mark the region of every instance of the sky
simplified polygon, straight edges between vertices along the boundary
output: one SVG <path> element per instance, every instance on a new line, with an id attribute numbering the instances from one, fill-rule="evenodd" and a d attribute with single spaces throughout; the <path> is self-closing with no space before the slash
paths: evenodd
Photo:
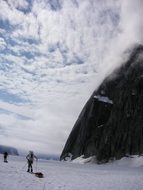
<path id="1" fill-rule="evenodd" d="M 142 43 L 142 37 L 143 25 L 142 20 L 143 4 L 142 0 L 99 0 L 18 0 L 0 0 L 0 98 L 0 144 L 4 145 L 13 146 L 19 149 L 27 150 L 33 150 L 37 152 L 51 154 L 60 154 L 65 144 L 69 134 L 81 111 L 86 102 L 92 93 L 102 81 L 103 79 L 128 58 L 130 50 L 135 44 Z"/>

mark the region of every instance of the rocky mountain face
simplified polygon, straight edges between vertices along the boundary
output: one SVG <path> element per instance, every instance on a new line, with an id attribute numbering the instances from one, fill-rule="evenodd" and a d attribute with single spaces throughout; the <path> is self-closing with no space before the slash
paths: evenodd
<path id="1" fill-rule="evenodd" d="M 143 46 L 140 45 L 134 49 L 129 58 L 130 59 L 111 75 L 105 79 L 98 89 L 94 91 L 94 92 L 84 107 L 76 122 L 66 143 L 63 151 L 61 155 L 61 159 L 64 159 L 70 153 L 73 159 L 82 155 L 86 157 L 96 155 L 97 160 L 100 162 L 106 162 L 112 159 L 119 159 L 124 156 L 130 155 L 137 154 L 139 155 L 143 153 Z"/>
<path id="2" fill-rule="evenodd" d="M 0 146 L 0 154 L 4 154 L 2 153 L 6 152 L 10 155 L 19 155 L 17 149 L 12 147 L 1 145 Z"/>

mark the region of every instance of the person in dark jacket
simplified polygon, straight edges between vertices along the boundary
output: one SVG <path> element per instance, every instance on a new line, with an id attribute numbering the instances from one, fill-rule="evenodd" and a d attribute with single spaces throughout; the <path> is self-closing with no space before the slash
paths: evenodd
<path id="1" fill-rule="evenodd" d="M 3 153 L 4 161 L 5 162 L 7 163 L 8 161 L 7 162 L 8 153 L 6 152 Z"/>
<path id="2" fill-rule="evenodd" d="M 37 160 L 39 159 L 34 155 L 33 151 L 29 151 L 29 153 L 26 157 L 28 164 L 28 168 L 27 172 L 29 172 L 33 173 L 33 168 L 32 166 L 35 158 Z"/>

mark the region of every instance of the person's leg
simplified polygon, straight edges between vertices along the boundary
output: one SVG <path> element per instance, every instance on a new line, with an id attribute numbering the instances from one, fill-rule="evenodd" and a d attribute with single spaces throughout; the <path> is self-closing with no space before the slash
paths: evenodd
<path id="1" fill-rule="evenodd" d="M 6 156 L 4 156 L 4 162 L 6 162 Z"/>
<path id="2" fill-rule="evenodd" d="M 31 168 L 31 172 L 33 172 L 33 167 L 32 166 L 33 162 L 31 160 L 31 166 L 30 164 Z"/>
<path id="3" fill-rule="evenodd" d="M 28 159 L 28 168 L 27 172 L 30 172 L 30 161 Z"/>

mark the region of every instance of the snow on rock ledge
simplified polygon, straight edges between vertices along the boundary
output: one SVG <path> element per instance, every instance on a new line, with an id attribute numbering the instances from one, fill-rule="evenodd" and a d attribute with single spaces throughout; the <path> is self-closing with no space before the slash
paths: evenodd
<path id="1" fill-rule="evenodd" d="M 72 159 L 72 163 L 86 164 L 87 163 L 95 163 L 96 158 L 94 157 L 96 156 L 87 157 L 89 158 L 84 158 L 84 155 L 81 156 L 73 160 Z"/>
<path id="2" fill-rule="evenodd" d="M 113 101 L 109 99 L 109 98 L 105 96 L 95 95 L 94 98 L 99 100 L 99 101 L 111 104 L 113 104 Z"/>

